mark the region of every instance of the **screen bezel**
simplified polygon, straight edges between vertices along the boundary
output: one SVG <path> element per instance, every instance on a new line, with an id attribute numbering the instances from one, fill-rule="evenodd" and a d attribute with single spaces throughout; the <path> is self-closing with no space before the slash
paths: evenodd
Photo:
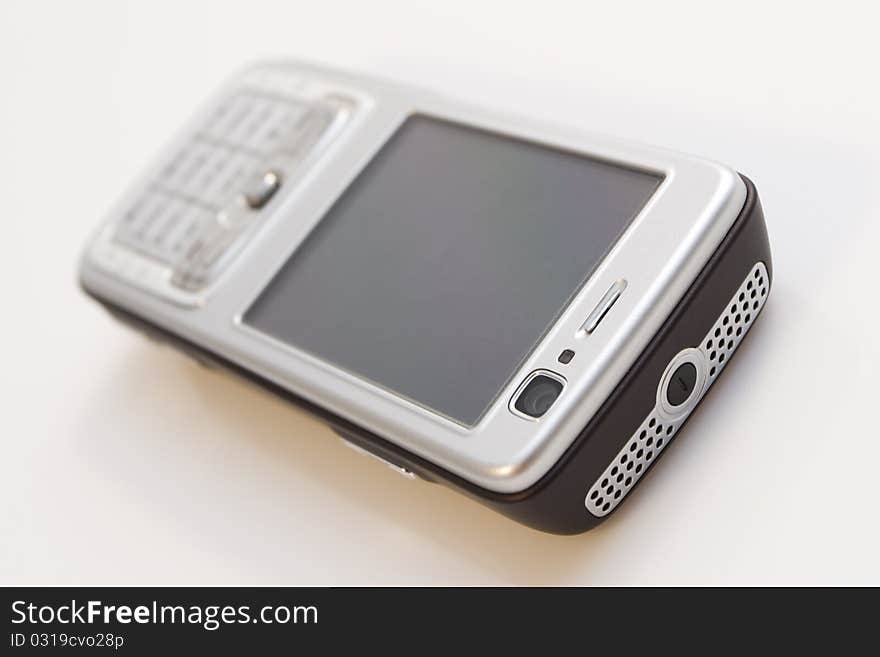
<path id="1" fill-rule="evenodd" d="M 344 132 L 275 207 L 258 234 L 197 307 L 183 307 L 156 296 L 84 257 L 81 270 L 83 284 L 100 296 L 151 321 L 372 432 L 482 488 L 504 494 L 527 489 L 549 471 L 629 369 L 722 240 L 745 202 L 745 185 L 733 170 L 712 162 L 563 126 L 480 109 L 411 87 L 306 64 L 270 61 L 250 68 L 231 79 L 217 96 L 233 91 L 252 76 L 286 85 L 288 77 L 316 81 L 359 99 L 358 106 Z M 289 346 L 282 345 L 242 324 L 241 316 L 328 209 L 410 114 L 424 114 L 664 175 L 664 182 L 575 296 L 478 423 L 470 429 Z M 541 368 L 562 374 L 568 383 L 553 408 L 538 421 L 528 421 L 509 412 L 508 401 L 526 375 Z M 576 340 L 581 325 L 611 285 L 621 278 L 628 286 L 595 332 Z M 118 202 L 107 222 L 150 180 L 148 169 Z M 563 368 L 555 359 L 566 347 L 575 349 L 576 357 Z M 201 112 L 166 149 L 168 153 L 196 127 Z M 544 119 L 553 119 L 552 107 Z"/>
<path id="2" fill-rule="evenodd" d="M 337 203 L 358 186 L 361 179 L 377 159 L 381 157 L 390 143 L 399 138 L 407 126 L 419 121 L 428 121 L 453 130 L 460 130 L 462 134 L 474 133 L 531 147 L 604 164 L 624 172 L 631 172 L 643 174 L 653 179 L 654 188 L 635 214 L 625 219 L 612 241 L 601 246 L 602 254 L 585 272 L 582 281 L 566 294 L 566 300 L 552 317 L 547 317 L 545 329 L 532 337 L 532 342 L 519 359 L 510 363 L 510 373 L 500 387 L 487 396 L 485 405 L 480 413 L 471 421 L 463 417 L 444 412 L 427 401 L 388 386 L 364 373 L 338 365 L 342 369 L 361 379 L 467 428 L 473 428 L 497 401 L 499 396 L 519 373 L 519 366 L 525 362 L 570 302 L 579 292 L 638 215 L 642 208 L 647 204 L 663 183 L 664 177 L 660 173 L 584 155 L 567 149 L 555 147 L 510 135 L 487 130 L 470 125 L 451 121 L 447 118 L 417 112 L 407 115 L 396 131 L 388 137 L 370 161 L 351 182 L 312 230 L 323 222 L 333 220 L 332 214 Z M 273 277 L 260 292 L 255 302 L 241 314 L 241 325 L 257 332 L 281 346 L 286 346 L 298 351 L 314 353 L 248 321 L 248 314 L 269 286 L 277 280 Z M 297 258 L 297 251 L 308 243 L 306 238 L 292 253 L 285 266 Z"/>

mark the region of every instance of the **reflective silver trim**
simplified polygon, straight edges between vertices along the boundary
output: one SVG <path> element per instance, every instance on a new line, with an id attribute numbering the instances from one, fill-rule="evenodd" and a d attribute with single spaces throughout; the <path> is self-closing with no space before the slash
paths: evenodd
<path id="1" fill-rule="evenodd" d="M 740 287 L 723 309 L 718 319 L 699 345 L 679 352 L 666 369 L 658 387 L 657 403 L 628 441 L 590 488 L 585 498 L 585 506 L 593 516 L 602 517 L 613 511 L 675 435 L 678 429 L 700 401 L 732 356 L 764 305 L 769 289 L 769 279 L 765 265 L 760 261 L 752 268 Z M 680 407 L 674 407 L 667 403 L 665 393 L 671 373 L 684 362 L 693 362 L 697 367 L 699 384 L 703 389 Z"/>

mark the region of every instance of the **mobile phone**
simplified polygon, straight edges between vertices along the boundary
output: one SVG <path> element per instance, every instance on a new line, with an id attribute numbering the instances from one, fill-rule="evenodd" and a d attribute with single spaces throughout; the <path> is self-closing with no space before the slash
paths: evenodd
<path id="1" fill-rule="evenodd" d="M 577 534 L 607 519 L 653 466 L 726 366 L 764 306 L 772 280 L 771 257 L 762 210 L 753 184 L 732 169 L 703 159 L 473 107 L 417 88 L 305 63 L 260 62 L 234 75 L 126 191 L 88 242 L 79 266 L 81 287 L 119 318 L 204 363 L 240 374 L 318 416 L 351 446 L 376 457 L 407 477 L 445 484 L 522 523 L 549 532 Z"/>

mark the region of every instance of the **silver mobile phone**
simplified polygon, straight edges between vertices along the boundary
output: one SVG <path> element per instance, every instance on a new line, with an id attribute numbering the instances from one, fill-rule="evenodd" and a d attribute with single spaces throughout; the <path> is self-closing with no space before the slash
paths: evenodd
<path id="1" fill-rule="evenodd" d="M 476 108 L 416 88 L 297 62 L 265 62 L 233 76 L 127 190 L 88 242 L 81 261 L 81 286 L 115 316 L 205 362 L 233 371 L 321 417 L 349 442 L 411 477 L 446 484 L 527 525 L 551 532 L 573 533 L 592 528 L 613 512 L 661 455 L 728 362 L 764 306 L 772 274 L 765 223 L 753 184 L 731 169 L 708 160 Z"/>

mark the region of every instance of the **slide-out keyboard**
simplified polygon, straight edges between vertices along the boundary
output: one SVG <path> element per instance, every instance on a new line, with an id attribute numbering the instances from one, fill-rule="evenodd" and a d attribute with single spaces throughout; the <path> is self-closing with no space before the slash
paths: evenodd
<path id="1" fill-rule="evenodd" d="M 269 79 L 265 77 L 245 82 L 209 108 L 201 121 L 160 164 L 153 175 L 121 210 L 113 227 L 108 247 L 97 255 L 111 267 L 127 259 L 119 250 L 132 253 L 156 266 L 139 267 L 137 272 L 149 272 L 151 280 L 140 281 L 154 288 L 161 284 L 185 291 L 198 291 L 216 278 L 219 263 L 245 240 L 244 236 L 261 216 L 260 210 L 284 187 L 289 186 L 300 170 L 338 131 L 355 108 L 356 101 L 347 95 L 313 88 L 295 80 Z"/>

